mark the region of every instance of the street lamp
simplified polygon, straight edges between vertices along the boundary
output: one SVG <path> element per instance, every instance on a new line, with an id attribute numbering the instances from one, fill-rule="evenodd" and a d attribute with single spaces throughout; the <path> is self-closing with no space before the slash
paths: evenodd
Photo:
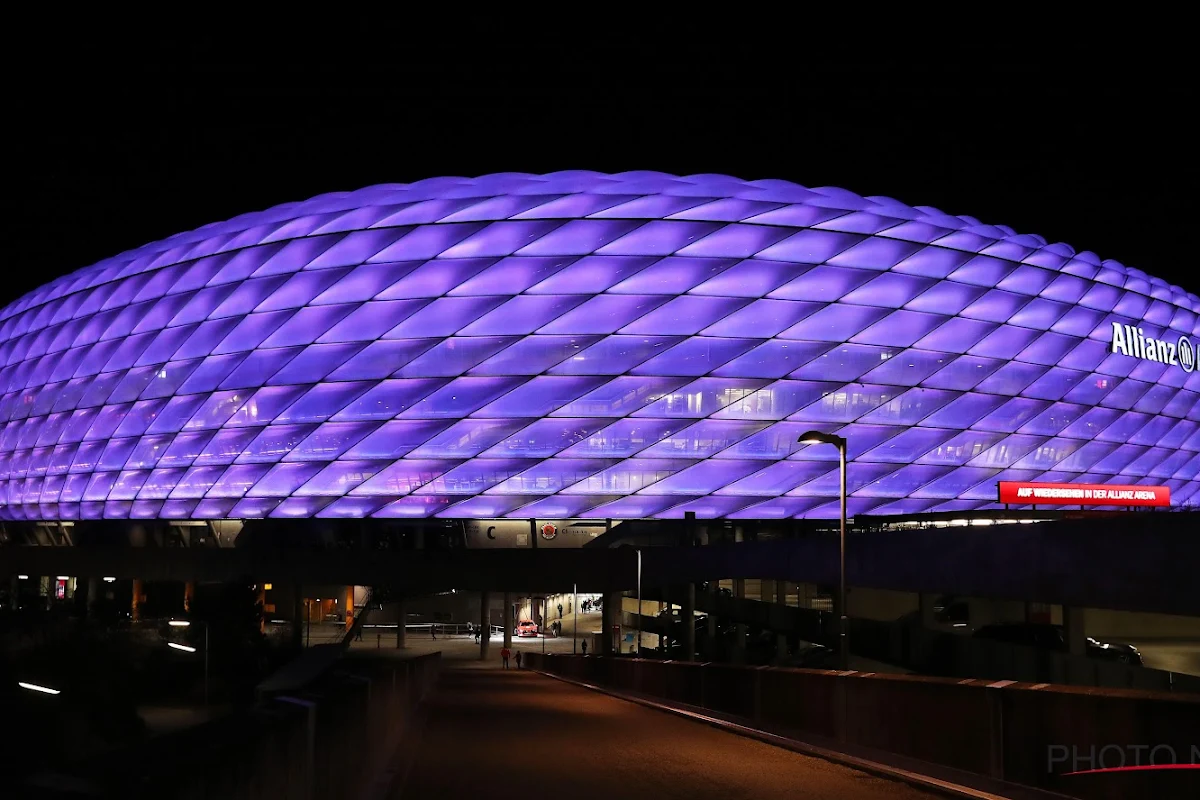
<path id="1" fill-rule="evenodd" d="M 61 693 L 60 690 L 35 684 L 19 681 L 18 686 L 26 690 L 51 695 L 57 695 Z"/>
<path id="2" fill-rule="evenodd" d="M 204 628 L 204 703 L 206 707 L 209 705 L 209 626 L 207 622 L 199 622 Z M 195 652 L 196 648 L 172 642 L 168 645 L 175 649 L 191 653 Z M 170 620 L 168 624 L 172 627 L 189 627 L 193 623 L 188 620 Z"/>
<path id="3" fill-rule="evenodd" d="M 810 430 L 801 435 L 797 441 L 801 444 L 827 444 L 837 446 L 839 454 L 840 490 L 839 578 L 838 602 L 839 616 L 839 662 L 841 670 L 847 670 L 849 662 L 848 623 L 846 603 L 845 555 L 847 508 L 847 481 L 846 477 L 847 441 L 845 437 L 814 430 Z"/>

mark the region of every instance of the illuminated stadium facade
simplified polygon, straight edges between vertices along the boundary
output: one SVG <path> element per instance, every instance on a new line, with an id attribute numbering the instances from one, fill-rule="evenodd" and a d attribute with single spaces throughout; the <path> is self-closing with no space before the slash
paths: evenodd
<path id="1" fill-rule="evenodd" d="M 1141 271 L 964 216 L 835 189 L 707 175 L 565 173 L 437 179 L 322 196 L 212 225 L 125 253 L 51 282 L 0 311 L 0 517 L 11 519 L 346 517 L 562 518 L 729 517 L 836 517 L 839 486 L 835 448 L 797 444 L 799 433 L 816 428 L 848 438 L 850 514 L 906 514 L 996 507 L 998 480 L 1164 485 L 1183 504 L 1200 488 L 1200 384 L 1193 345 L 1200 299 Z"/>

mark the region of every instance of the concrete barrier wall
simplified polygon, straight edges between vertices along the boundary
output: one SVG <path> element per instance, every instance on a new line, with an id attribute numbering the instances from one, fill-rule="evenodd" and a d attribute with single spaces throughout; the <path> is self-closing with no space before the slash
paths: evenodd
<path id="1" fill-rule="evenodd" d="M 101 796 L 160 798 L 164 800 L 273 800 L 280 797 L 304 800 L 361 797 L 375 779 L 395 745 L 395 731 L 412 719 L 415 708 L 435 682 L 440 661 L 436 653 L 407 660 L 359 659 L 342 663 L 343 670 L 325 677 L 288 699 L 275 697 L 250 710 L 227 715 L 209 723 L 153 739 L 129 753 L 106 754 L 92 763 L 77 765 L 69 774 L 95 787 Z"/>
<path id="2" fill-rule="evenodd" d="M 1140 747 L 1142 763 L 1148 763 L 1148 749 L 1158 746 L 1158 763 L 1170 756 L 1185 763 L 1200 755 L 1200 695 L 912 676 L 873 674 L 545 654 L 527 653 L 527 666 L 606 687 L 731 715 L 770 730 L 832 745 L 839 742 L 1090 800 L 1112 800 L 1129 797 L 1176 797 L 1196 772 L 1066 775 L 1075 770 L 1132 764 Z"/>

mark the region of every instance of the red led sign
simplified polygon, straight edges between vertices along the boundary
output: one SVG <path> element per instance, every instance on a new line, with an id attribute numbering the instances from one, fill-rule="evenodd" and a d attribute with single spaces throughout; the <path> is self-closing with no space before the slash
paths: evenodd
<path id="1" fill-rule="evenodd" d="M 1165 507 L 1170 506 L 1170 488 L 1166 486 L 1144 486 L 1064 483 L 1041 483 L 1006 481 L 998 481 L 999 503 L 1025 505 L 1071 505 Z"/>

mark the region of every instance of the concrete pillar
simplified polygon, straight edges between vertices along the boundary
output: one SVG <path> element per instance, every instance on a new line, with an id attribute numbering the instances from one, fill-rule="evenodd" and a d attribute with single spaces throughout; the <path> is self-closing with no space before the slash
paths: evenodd
<path id="1" fill-rule="evenodd" d="M 715 610 L 718 597 L 718 581 L 710 579 L 708 587 L 708 607 L 710 611 L 706 619 L 706 660 L 713 661 L 718 658 L 716 646 L 717 638 L 717 617 Z"/>
<path id="2" fill-rule="evenodd" d="M 735 631 L 735 636 L 733 650 L 733 657 L 734 663 L 744 663 L 746 652 L 747 625 L 743 623 L 737 623 Z M 735 598 L 741 600 L 745 598 L 745 578 L 735 578 L 733 581 L 733 594 Z"/>
<path id="3" fill-rule="evenodd" d="M 345 595 L 345 628 L 348 632 L 352 628 L 354 620 L 354 585 L 346 586 Z"/>
<path id="4" fill-rule="evenodd" d="M 488 657 L 490 638 L 490 594 L 487 590 L 480 593 L 480 621 L 481 627 L 480 650 L 479 660 L 486 661 Z"/>
<path id="5" fill-rule="evenodd" d="M 402 597 L 396 602 L 397 624 L 396 647 L 400 649 L 406 648 L 406 627 L 407 619 L 406 602 Z"/>
<path id="6" fill-rule="evenodd" d="M 777 658 L 781 661 L 787 658 L 788 654 L 788 646 L 786 633 L 781 632 L 777 632 L 776 638 Z M 782 607 L 786 607 L 787 603 L 787 581 L 775 581 L 776 593 L 776 604 Z"/>
<path id="7" fill-rule="evenodd" d="M 1086 655 L 1086 637 L 1084 629 L 1084 609 L 1077 607 L 1062 606 L 1063 634 L 1066 641 L 1068 652 L 1072 655 L 1082 656 Z"/>
<path id="8" fill-rule="evenodd" d="M 695 634 L 695 585 L 688 583 L 684 588 L 684 597 L 681 617 L 682 633 L 684 640 L 684 656 L 687 661 L 696 661 Z"/>
<path id="9" fill-rule="evenodd" d="M 297 583 L 292 586 L 293 593 L 292 600 L 293 605 L 291 619 L 292 617 L 291 639 L 293 646 L 298 648 L 303 646 L 304 637 L 304 603 L 302 585 Z"/>
<path id="10" fill-rule="evenodd" d="M 503 647 L 507 648 L 511 648 L 512 644 L 512 635 L 515 624 L 514 615 L 514 595 L 507 591 L 504 595 L 504 624 Z"/>
<path id="11" fill-rule="evenodd" d="M 602 611 L 602 633 L 600 651 L 599 655 L 606 656 L 613 656 L 613 646 L 614 638 L 612 628 L 613 624 L 619 624 L 620 616 L 619 610 L 614 604 L 621 602 L 621 595 L 612 593 L 603 594 Z"/>
<path id="12" fill-rule="evenodd" d="M 86 613 L 90 618 L 95 612 L 95 608 L 98 602 L 100 586 L 100 580 L 94 577 L 89 577 L 85 579 L 86 581 Z"/>
<path id="13" fill-rule="evenodd" d="M 195 581 L 189 581 L 185 583 L 184 590 L 183 607 L 184 613 L 191 613 L 195 590 Z"/>
<path id="14" fill-rule="evenodd" d="M 140 620 L 141 616 L 141 607 L 144 600 L 144 595 L 143 582 L 135 578 L 132 582 L 131 617 L 134 621 Z"/>

